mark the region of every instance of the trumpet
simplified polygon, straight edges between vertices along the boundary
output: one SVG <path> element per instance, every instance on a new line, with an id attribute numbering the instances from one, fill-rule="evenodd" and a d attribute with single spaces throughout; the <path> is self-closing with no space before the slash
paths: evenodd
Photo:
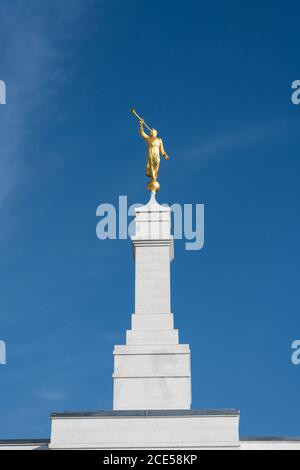
<path id="1" fill-rule="evenodd" d="M 133 115 L 137 117 L 137 118 L 140 122 L 143 121 L 144 126 L 150 131 L 153 129 L 147 125 L 144 121 L 143 118 L 140 117 L 135 110 L 136 109 L 131 108 L 130 111 Z"/>

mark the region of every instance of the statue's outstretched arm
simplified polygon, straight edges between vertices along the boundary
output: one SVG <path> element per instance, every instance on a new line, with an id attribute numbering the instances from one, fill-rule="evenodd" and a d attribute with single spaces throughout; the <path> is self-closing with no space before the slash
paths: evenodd
<path id="1" fill-rule="evenodd" d="M 160 151 L 163 157 L 167 160 L 169 160 L 169 158 L 164 148 L 162 138 L 160 141 Z"/>
<path id="2" fill-rule="evenodd" d="M 139 132 L 143 139 L 144 138 L 146 141 L 149 137 L 145 132 L 143 126 L 143 122 L 144 121 L 140 120 Z"/>

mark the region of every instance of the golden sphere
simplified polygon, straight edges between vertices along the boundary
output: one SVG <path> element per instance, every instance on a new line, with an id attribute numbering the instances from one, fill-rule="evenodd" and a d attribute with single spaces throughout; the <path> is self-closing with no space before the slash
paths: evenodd
<path id="1" fill-rule="evenodd" d="M 147 190 L 151 192 L 158 192 L 160 188 L 160 185 L 158 181 L 153 179 L 149 181 L 147 185 Z"/>

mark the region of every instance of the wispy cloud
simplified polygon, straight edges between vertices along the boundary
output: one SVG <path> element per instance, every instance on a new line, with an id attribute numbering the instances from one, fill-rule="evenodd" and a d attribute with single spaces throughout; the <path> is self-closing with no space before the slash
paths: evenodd
<path id="1" fill-rule="evenodd" d="M 42 399 L 49 401 L 60 401 L 64 400 L 69 397 L 68 396 L 67 393 L 62 392 L 53 390 L 43 390 L 37 392 L 37 396 Z"/>
<path id="2" fill-rule="evenodd" d="M 26 184 L 28 190 L 28 179 L 35 183 L 36 173 L 45 173 L 50 163 L 46 151 L 38 153 L 38 143 L 48 131 L 52 124 L 51 118 L 59 105 L 59 96 L 68 77 L 67 73 L 72 73 L 72 67 L 65 67 L 68 60 L 67 46 L 83 33 L 86 15 L 94 0 L 74 0 L 43 2 L 35 0 L 28 2 L 17 0 L 13 2 L 3 0 L 0 7 L 2 21 L 0 37 L 2 48 L 0 63 L 1 79 L 5 81 L 7 86 L 7 104 L 0 107 L 0 236 L 7 231 L 9 225 L 14 224 L 13 209 L 13 201 L 22 195 L 22 189 Z"/>
<path id="3" fill-rule="evenodd" d="M 295 131 L 295 124 L 293 123 L 277 120 L 278 121 L 273 121 L 251 124 L 251 123 L 246 126 L 228 130 L 226 132 L 218 133 L 209 140 L 193 147 L 189 153 L 190 158 L 198 157 L 198 159 L 194 160 L 196 166 L 200 166 L 214 159 L 225 158 L 231 155 L 231 152 L 239 149 L 243 149 L 270 141 L 274 141 L 285 137 L 291 132 Z"/>

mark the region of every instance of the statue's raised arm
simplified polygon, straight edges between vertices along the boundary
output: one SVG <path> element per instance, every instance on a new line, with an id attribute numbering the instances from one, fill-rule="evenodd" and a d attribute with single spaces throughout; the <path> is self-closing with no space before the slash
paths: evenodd
<path id="1" fill-rule="evenodd" d="M 147 140 L 149 137 L 149 135 L 145 133 L 144 128 L 144 121 L 141 119 L 139 122 L 139 132 L 143 139 Z"/>

